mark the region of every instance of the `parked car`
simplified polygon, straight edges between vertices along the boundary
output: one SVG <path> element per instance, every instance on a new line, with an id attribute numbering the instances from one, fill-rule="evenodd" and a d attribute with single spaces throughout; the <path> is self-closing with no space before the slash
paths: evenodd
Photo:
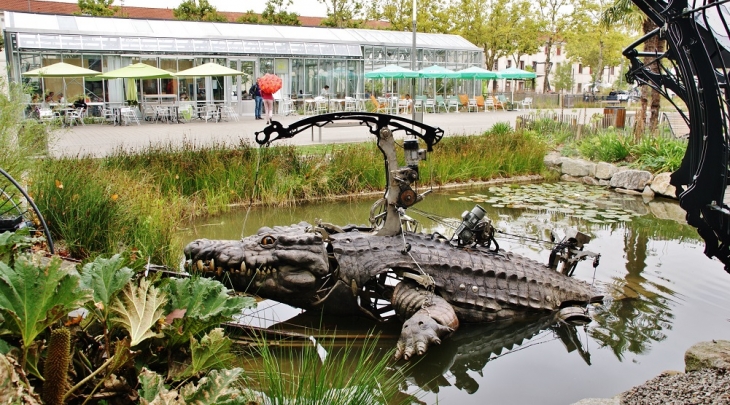
<path id="1" fill-rule="evenodd" d="M 615 101 L 624 102 L 629 100 L 629 96 L 628 92 L 621 90 L 617 90 L 619 91 L 611 91 L 607 97 L 606 98 L 607 101 Z"/>

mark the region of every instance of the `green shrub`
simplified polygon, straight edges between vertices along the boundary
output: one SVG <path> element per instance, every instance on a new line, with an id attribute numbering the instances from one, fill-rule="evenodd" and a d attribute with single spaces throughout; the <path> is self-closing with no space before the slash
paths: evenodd
<path id="1" fill-rule="evenodd" d="M 581 154 L 588 159 L 607 162 L 616 162 L 624 160 L 629 156 L 632 141 L 633 137 L 612 131 L 608 131 L 592 136 L 586 137 L 579 141 L 577 147 Z"/>
<path id="2" fill-rule="evenodd" d="M 683 140 L 679 140 L 662 137 L 644 137 L 635 145 L 631 149 L 632 155 L 635 156 L 635 165 L 641 168 L 654 172 L 661 172 L 674 171 L 678 169 L 686 151 L 687 146 L 687 142 Z"/>

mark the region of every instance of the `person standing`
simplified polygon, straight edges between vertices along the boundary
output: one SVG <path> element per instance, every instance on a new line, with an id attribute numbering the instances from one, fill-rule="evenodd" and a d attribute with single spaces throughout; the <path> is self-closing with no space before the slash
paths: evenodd
<path id="1" fill-rule="evenodd" d="M 270 125 L 273 114 L 273 110 L 274 106 L 273 107 L 274 99 L 273 94 L 262 90 L 260 90 L 261 97 L 263 100 L 265 111 L 267 122 Z"/>
<path id="2" fill-rule="evenodd" d="M 330 94 L 329 93 L 329 87 L 328 85 L 324 85 L 323 89 L 321 90 L 320 95 L 322 97 L 328 98 Z"/>
<path id="3" fill-rule="evenodd" d="M 263 119 L 261 116 L 263 100 L 261 96 L 261 92 L 257 81 L 255 81 L 249 90 L 249 94 L 254 98 L 255 102 L 255 119 Z"/>

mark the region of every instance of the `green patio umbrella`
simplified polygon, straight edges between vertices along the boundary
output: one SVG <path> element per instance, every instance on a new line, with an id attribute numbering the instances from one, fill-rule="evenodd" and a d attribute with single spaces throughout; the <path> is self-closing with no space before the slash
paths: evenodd
<path id="1" fill-rule="evenodd" d="M 523 70 L 513 67 L 499 71 L 498 73 L 501 78 L 508 79 L 532 79 L 536 78 L 536 73 Z"/>
<path id="2" fill-rule="evenodd" d="M 499 73 L 482 68 L 474 66 L 468 68 L 457 71 L 462 79 L 483 80 L 489 80 L 494 79 L 501 78 Z M 476 87 L 475 92 L 476 94 Z"/>
<path id="3" fill-rule="evenodd" d="M 80 77 L 95 76 L 100 74 L 101 72 L 62 62 L 59 62 L 54 64 L 39 68 L 26 72 L 22 73 L 23 76 L 32 77 Z"/>
<path id="4" fill-rule="evenodd" d="M 212 76 L 229 76 L 246 75 L 245 73 L 214 63 L 207 63 L 175 73 L 171 74 L 176 77 L 189 77 Z"/>
<path id="5" fill-rule="evenodd" d="M 141 79 L 166 78 L 173 78 L 172 74 L 168 71 L 145 64 L 141 63 L 138 63 L 100 74 L 98 77 L 106 79 L 126 78 Z"/>
<path id="6" fill-rule="evenodd" d="M 515 79 L 532 79 L 536 78 L 536 73 L 523 70 L 513 67 L 498 71 L 501 78 L 514 80 Z M 511 87 L 511 102 L 514 102 L 514 83 Z"/>
<path id="7" fill-rule="evenodd" d="M 460 78 L 465 79 L 487 79 L 485 80 L 501 78 L 502 77 L 499 73 L 478 67 L 471 67 L 455 72 L 458 73 Z"/>
<path id="8" fill-rule="evenodd" d="M 365 73 L 365 78 L 373 79 L 382 78 L 393 78 L 397 79 L 406 78 L 415 78 L 419 77 L 419 73 L 396 65 L 386 65 L 385 67 L 369 72 Z"/>
<path id="9" fill-rule="evenodd" d="M 417 72 L 420 78 L 460 78 L 460 74 L 452 70 L 436 65 L 434 65 L 429 67 L 422 69 Z"/>

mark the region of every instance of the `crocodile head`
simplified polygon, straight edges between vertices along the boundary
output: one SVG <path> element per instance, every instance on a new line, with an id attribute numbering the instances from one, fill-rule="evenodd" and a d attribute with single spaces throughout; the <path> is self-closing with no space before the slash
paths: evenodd
<path id="1" fill-rule="evenodd" d="M 237 291 L 246 292 L 301 308 L 310 309 L 321 299 L 318 293 L 331 273 L 325 242 L 319 233 L 308 232 L 310 225 L 304 222 L 296 225 L 270 228 L 264 226 L 254 235 L 246 237 L 239 241 L 199 239 L 188 244 L 184 250 L 189 268 L 210 275 L 214 275 L 221 279 Z"/>

